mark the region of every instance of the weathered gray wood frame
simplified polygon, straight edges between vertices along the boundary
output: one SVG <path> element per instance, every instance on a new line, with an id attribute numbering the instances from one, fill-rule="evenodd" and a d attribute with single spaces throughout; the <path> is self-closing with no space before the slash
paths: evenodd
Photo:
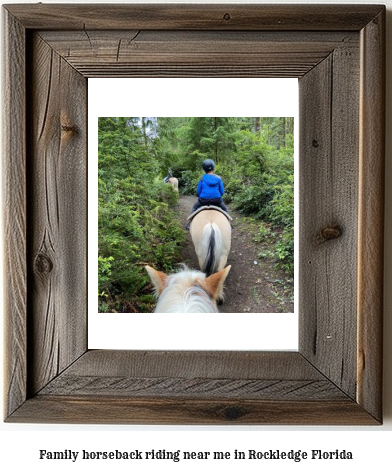
<path id="1" fill-rule="evenodd" d="M 5 419 L 10 422 L 91 423 L 270 424 L 378 424 L 382 422 L 382 324 L 385 17 L 385 6 L 370 5 L 36 5 L 6 5 L 3 10 L 4 30 L 4 130 L 3 159 L 5 251 L 5 322 L 6 326 Z M 298 77 L 300 86 L 300 334 L 299 352 L 197 352 L 89 351 L 87 347 L 87 172 L 87 77 L 138 77 Z"/>

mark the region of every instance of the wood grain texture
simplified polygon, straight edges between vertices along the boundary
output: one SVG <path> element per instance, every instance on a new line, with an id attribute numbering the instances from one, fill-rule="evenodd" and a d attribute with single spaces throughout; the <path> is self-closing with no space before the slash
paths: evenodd
<path id="1" fill-rule="evenodd" d="M 31 419 L 42 422 L 122 423 L 177 424 L 321 424 L 377 424 L 376 420 L 316 369 L 300 353 L 270 352 L 159 352 L 94 350 L 88 352 L 41 390 L 34 400 L 30 400 L 9 420 L 27 422 Z"/>
<path id="2" fill-rule="evenodd" d="M 346 400 L 346 395 L 328 380 L 321 381 L 307 380 L 253 379 L 210 379 L 203 377 L 161 377 L 157 378 L 145 377 L 125 378 L 127 377 L 77 376 L 61 375 L 52 383 L 41 391 L 40 395 L 87 396 L 95 396 L 98 390 L 101 396 L 143 398 L 141 397 L 182 399 L 189 398 L 211 399 L 218 398 L 234 400 L 238 399 L 267 400 L 326 400 L 331 401 Z"/>
<path id="3" fill-rule="evenodd" d="M 87 221 L 86 102 L 86 79 L 79 74 L 35 34 L 30 39 L 32 46 L 32 71 L 30 88 L 31 96 L 31 132 L 29 170 L 30 183 L 29 190 L 29 265 L 31 326 L 29 343 L 33 360 L 31 368 L 29 389 L 33 395 L 86 350 L 87 286 Z"/>
<path id="4" fill-rule="evenodd" d="M 5 6 L 5 158 L 6 320 L 7 324 L 6 421 L 22 422 L 264 424 L 381 424 L 382 226 L 384 134 L 385 7 L 376 5 L 253 5 L 30 5 Z M 87 209 L 86 101 L 88 76 L 168 77 L 265 77 L 278 74 L 282 77 L 300 77 L 301 129 L 301 189 L 300 336 L 299 353 L 283 353 L 86 351 L 86 234 Z"/>
<path id="5" fill-rule="evenodd" d="M 25 31 L 19 22 L 6 12 L 3 17 L 4 35 L 3 48 L 3 108 L 2 112 L 3 138 L 2 156 L 4 244 L 4 300 L 3 304 L 5 319 L 5 344 L 6 358 L 4 387 L 5 392 L 4 416 L 8 416 L 25 401 L 27 386 L 27 333 L 26 324 L 27 310 L 26 215 L 26 145 L 25 60 Z"/>
<path id="6" fill-rule="evenodd" d="M 244 425 L 349 425 L 374 425 L 378 423 L 368 413 L 352 400 L 333 401 L 253 400 L 244 399 L 240 400 L 216 399 L 212 400 L 192 399 L 158 399 L 139 399 L 122 397 L 92 396 L 77 397 L 69 396 L 38 396 L 24 404 L 9 421 L 14 422 L 55 423 L 79 423 L 92 424 L 96 423 L 141 424 L 157 425 L 161 424 Z"/>
<path id="7" fill-rule="evenodd" d="M 203 399 L 223 398 L 240 399 L 323 400 L 343 400 L 347 396 L 312 366 L 308 362 L 301 354 L 293 352 L 231 352 L 209 351 L 176 351 L 172 352 L 160 351 L 120 351 L 94 350 L 87 353 L 41 391 L 39 395 L 93 395 L 97 389 L 101 395 L 114 396 L 169 398 L 193 398 L 197 396 Z"/>
<path id="8" fill-rule="evenodd" d="M 385 126 L 385 12 L 383 11 L 361 31 L 361 86 L 360 109 L 361 124 L 360 145 L 359 209 L 358 282 L 358 377 L 357 396 L 358 402 L 378 418 L 382 419 L 382 320 L 380 316 L 383 311 L 383 270 L 384 186 Z"/>
<path id="9" fill-rule="evenodd" d="M 195 31 L 191 32 L 175 31 L 107 31 L 85 30 L 80 32 L 48 31 L 40 32 L 40 36 L 46 42 L 77 70 L 87 77 L 127 77 L 148 75 L 169 76 L 176 75 L 197 77 L 208 76 L 245 76 L 251 74 L 260 77 L 299 77 L 305 74 L 343 42 L 348 45 L 356 40 L 358 34 L 347 32 L 333 32 L 319 36 L 312 32 L 294 32 L 284 35 L 278 32 L 211 32 Z"/>
<path id="10" fill-rule="evenodd" d="M 119 29 L 210 30 L 273 30 L 294 31 L 298 30 L 319 31 L 336 31 L 340 30 L 357 31 L 365 26 L 380 10 L 380 5 L 311 5 L 289 5 L 285 4 L 265 5 L 202 5 L 167 4 L 163 5 L 127 5 L 99 4 L 57 5 L 39 4 L 35 5 L 23 4 L 5 6 L 11 13 L 18 17 L 25 27 L 38 30 L 51 28 L 72 30 L 95 29 L 110 30 Z"/>
<path id="11" fill-rule="evenodd" d="M 359 112 L 359 49 L 341 47 L 337 49 L 300 81 L 300 148 L 302 152 L 300 159 L 300 269 L 300 350 L 313 364 L 354 399 L 356 391 L 356 338 L 357 302 L 355 297 L 357 290 L 357 258 L 358 168 L 359 129 L 357 119 Z"/>
<path id="12" fill-rule="evenodd" d="M 134 351 L 90 350 L 67 370 L 67 375 L 135 377 L 181 377 L 232 378 L 277 378 L 293 380 L 324 380 L 323 375 L 316 369 L 298 352 L 262 352 L 254 351 L 248 352 L 238 351 Z"/>

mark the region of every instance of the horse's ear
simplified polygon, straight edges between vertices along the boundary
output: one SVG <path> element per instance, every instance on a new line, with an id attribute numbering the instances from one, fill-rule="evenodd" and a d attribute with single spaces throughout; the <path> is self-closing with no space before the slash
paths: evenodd
<path id="1" fill-rule="evenodd" d="M 158 271 L 148 265 L 144 267 L 147 271 L 150 277 L 152 283 L 158 295 L 160 295 L 165 287 L 167 278 L 168 278 L 166 274 L 163 272 Z"/>
<path id="2" fill-rule="evenodd" d="M 224 282 L 231 268 L 231 264 L 219 272 L 215 273 L 208 277 L 206 279 L 203 283 L 203 286 L 206 290 L 212 297 L 214 300 L 223 299 L 223 288 Z"/>

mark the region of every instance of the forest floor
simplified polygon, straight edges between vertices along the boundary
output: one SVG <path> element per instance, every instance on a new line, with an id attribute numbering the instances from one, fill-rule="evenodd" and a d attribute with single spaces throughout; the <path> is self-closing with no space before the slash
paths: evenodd
<path id="1" fill-rule="evenodd" d="M 229 207 L 229 211 L 233 221 L 232 244 L 228 262 L 232 267 L 225 283 L 225 299 L 218 312 L 225 313 L 294 313 L 294 285 L 292 280 L 284 271 L 276 269 L 276 260 L 271 256 L 273 251 L 273 242 L 269 239 L 260 239 L 257 243 L 254 236 L 257 232 L 257 225 Z M 179 201 L 175 208 L 178 212 L 181 225 L 185 230 L 186 218 L 190 215 L 192 207 L 196 200 L 195 196 L 186 196 L 180 195 Z M 189 231 L 182 252 L 183 262 L 193 269 L 198 269 L 198 263 Z"/>

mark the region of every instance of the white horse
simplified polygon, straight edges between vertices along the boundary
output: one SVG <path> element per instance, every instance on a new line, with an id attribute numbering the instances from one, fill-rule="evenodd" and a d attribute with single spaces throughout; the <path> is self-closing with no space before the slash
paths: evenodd
<path id="1" fill-rule="evenodd" d="M 224 282 L 230 270 L 230 266 L 208 277 L 202 272 L 188 269 L 184 264 L 183 269 L 177 273 L 168 276 L 163 272 L 157 271 L 149 266 L 145 267 L 153 284 L 158 301 L 154 313 L 218 313 L 217 304 L 217 300 L 223 299 L 223 294 Z"/>
<path id="2" fill-rule="evenodd" d="M 173 188 L 176 192 L 179 192 L 179 186 L 178 179 L 174 177 L 169 177 L 167 181 Z"/>
<path id="3" fill-rule="evenodd" d="M 206 273 L 208 276 L 223 269 L 226 265 L 231 246 L 231 225 L 226 214 L 210 206 L 209 209 L 201 210 L 193 217 L 190 228 L 190 233 L 195 249 L 201 271 Z"/>

